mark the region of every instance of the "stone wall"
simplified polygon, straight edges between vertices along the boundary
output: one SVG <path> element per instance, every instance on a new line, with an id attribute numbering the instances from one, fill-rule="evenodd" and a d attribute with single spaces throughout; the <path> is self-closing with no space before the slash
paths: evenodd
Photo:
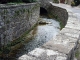
<path id="1" fill-rule="evenodd" d="M 68 13 L 66 9 L 61 8 L 57 6 L 55 6 L 51 4 L 50 4 L 49 8 L 46 10 L 50 13 L 48 14 L 52 16 L 52 17 L 57 19 L 58 21 L 59 19 L 59 23 L 60 21 L 62 25 L 65 26 L 67 22 L 68 18 Z"/>
<path id="2" fill-rule="evenodd" d="M 47 10 L 50 16 L 57 19 L 58 21 L 59 19 L 59 23 L 60 22 L 62 26 L 65 26 L 68 19 L 68 11 L 67 13 L 66 9 L 61 8 L 57 6 L 52 5 L 51 2 L 53 2 L 53 0 L 43 0 L 45 1 L 41 0 L 40 0 L 40 4 L 41 6 L 39 7 L 42 7 Z"/>
<path id="3" fill-rule="evenodd" d="M 48 8 L 50 3 L 48 2 L 53 2 L 53 0 L 39 0 L 40 2 L 40 6 L 46 9 Z"/>
<path id="4" fill-rule="evenodd" d="M 40 0 L 40 4 L 41 6 L 39 7 L 42 7 L 47 10 L 50 16 L 52 16 L 52 17 L 57 19 L 57 21 L 58 19 L 60 23 L 61 21 L 61 25 L 65 26 L 68 19 L 68 11 L 67 13 L 66 9 L 61 8 L 57 6 L 52 5 L 51 2 L 55 1 L 53 0 L 43 0 L 45 1 L 41 0 Z"/>
<path id="5" fill-rule="evenodd" d="M 0 46 L 3 45 L 5 45 L 14 40 L 18 38 L 23 34 L 24 34 L 24 32 L 29 30 L 37 23 L 39 16 L 39 8 L 40 10 L 39 5 L 38 3 L 30 3 L 28 4 L 11 4 L 13 5 L 6 4 L 2 5 L 1 3 L 0 8 Z"/>

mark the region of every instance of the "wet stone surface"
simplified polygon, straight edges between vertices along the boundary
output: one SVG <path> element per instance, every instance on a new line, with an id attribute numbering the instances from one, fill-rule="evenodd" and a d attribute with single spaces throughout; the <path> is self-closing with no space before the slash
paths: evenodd
<path id="1" fill-rule="evenodd" d="M 18 50 L 17 54 L 16 55 L 15 58 L 17 60 L 19 59 L 19 60 L 26 60 L 27 59 L 27 60 L 31 60 L 32 59 L 35 60 L 34 56 L 32 56 L 32 58 L 31 57 L 29 58 L 29 56 L 27 55 L 28 54 L 28 52 L 32 51 L 33 50 L 38 47 L 42 46 L 45 43 L 52 39 L 55 38 L 57 34 L 59 33 L 60 30 L 60 26 L 58 21 L 56 21 L 54 19 L 41 18 L 42 21 L 51 22 L 47 24 L 41 24 L 37 26 L 37 27 L 34 29 L 35 30 L 34 36 L 35 35 L 34 38 L 29 43 L 25 43 L 23 48 Z M 44 58 L 39 57 L 43 60 Z M 37 57 L 38 55 L 36 55 Z M 47 60 L 49 60 L 48 58 Z M 27 57 L 25 58 L 25 57 Z M 29 58 L 29 59 L 28 58 Z M 51 58 L 50 58 L 51 59 Z"/>

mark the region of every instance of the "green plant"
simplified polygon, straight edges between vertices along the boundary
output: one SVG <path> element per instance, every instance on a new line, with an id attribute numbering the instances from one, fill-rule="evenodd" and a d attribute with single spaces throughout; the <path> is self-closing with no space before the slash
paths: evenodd
<path id="1" fill-rule="evenodd" d="M 39 23 L 35 24 L 30 30 L 24 32 L 24 34 L 23 34 L 18 38 L 10 42 L 9 42 L 6 46 L 4 42 L 4 45 L 0 47 L 0 57 L 4 58 L 3 54 L 4 55 L 7 56 L 5 55 L 12 56 L 10 54 L 14 53 L 15 55 L 14 51 L 17 52 L 17 50 L 23 46 L 25 42 L 26 43 L 29 42 L 31 40 L 33 40 L 31 39 L 35 36 L 31 34 L 30 31 L 32 31 L 38 24 Z M 34 33 L 33 32 L 33 34 L 34 34 Z M 5 34 L 5 36 L 6 36 L 6 35 Z M 4 36 L 4 38 L 5 38 L 5 37 Z"/>
<path id="2" fill-rule="evenodd" d="M 76 51 L 75 56 L 77 59 L 79 57 L 80 53 L 79 51 Z"/>
<path id="3" fill-rule="evenodd" d="M 21 0 L 12 0 L 8 1 L 8 3 L 19 3 L 23 1 Z"/>
<path id="4" fill-rule="evenodd" d="M 73 0 L 71 3 L 71 6 L 75 6 L 75 2 Z"/>
<path id="5" fill-rule="evenodd" d="M 59 1 L 57 0 L 53 0 L 54 3 L 59 3 Z"/>
<path id="6" fill-rule="evenodd" d="M 38 0 L 22 0 L 23 2 L 28 3 L 36 2 Z"/>

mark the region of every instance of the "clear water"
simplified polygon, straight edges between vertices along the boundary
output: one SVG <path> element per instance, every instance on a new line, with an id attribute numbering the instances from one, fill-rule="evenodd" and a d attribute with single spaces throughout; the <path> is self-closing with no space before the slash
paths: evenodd
<path id="1" fill-rule="evenodd" d="M 19 48 L 19 52 L 18 50 L 16 56 L 9 59 L 7 60 L 18 60 L 18 58 L 19 58 L 23 55 L 24 55 L 38 47 L 42 46 L 43 44 L 56 37 L 56 36 L 59 32 L 60 30 L 60 26 L 58 21 L 56 21 L 53 19 L 41 18 L 42 21 L 51 22 L 48 24 L 41 25 L 41 24 L 36 27 L 36 30 L 34 28 L 34 32 L 35 30 L 36 32 L 34 37 L 33 38 L 29 43 L 25 43 L 24 45 L 25 46 L 20 49 Z"/>
<path id="2" fill-rule="evenodd" d="M 57 33 L 58 34 L 60 30 L 59 28 L 60 28 L 59 22 L 54 20 L 54 19 L 41 18 L 41 20 L 48 22 L 50 22 L 50 24 L 40 25 L 37 26 L 36 29 L 35 37 L 28 43 L 26 44 L 25 45 L 16 55 L 17 59 L 18 58 L 23 55 L 26 54 L 34 49 L 43 45 L 43 44 L 56 37 Z"/>

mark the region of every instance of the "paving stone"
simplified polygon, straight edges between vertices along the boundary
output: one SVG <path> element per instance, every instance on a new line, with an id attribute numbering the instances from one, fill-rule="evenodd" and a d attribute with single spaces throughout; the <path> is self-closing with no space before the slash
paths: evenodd
<path id="1" fill-rule="evenodd" d="M 29 55 L 36 56 L 34 57 L 39 57 L 41 54 L 45 52 L 45 50 L 44 49 L 36 48 L 36 49 L 30 52 L 29 51 Z"/>
<path id="2" fill-rule="evenodd" d="M 28 56 L 29 55 L 26 54 L 22 55 L 22 56 L 17 59 L 19 60 L 36 60 L 36 58 Z"/>
<path id="3" fill-rule="evenodd" d="M 78 24 L 76 25 L 72 24 L 68 24 L 64 27 L 66 27 L 74 29 L 80 30 L 80 25 Z"/>
<path id="4" fill-rule="evenodd" d="M 67 60 L 66 57 L 59 56 L 54 60 Z"/>
<path id="5" fill-rule="evenodd" d="M 75 49 L 73 48 L 77 46 L 76 45 L 77 39 L 75 39 L 71 37 L 65 35 L 59 34 L 61 35 L 56 35 L 58 36 L 54 39 L 48 42 L 41 47 L 45 48 L 50 49 L 61 52 L 62 53 L 69 54 L 69 52 L 73 49 Z"/>
<path id="6" fill-rule="evenodd" d="M 61 33 L 71 37 L 77 38 L 78 40 L 80 32 L 80 31 L 75 29 L 69 28 L 64 28 L 59 32 Z"/>
<path id="7" fill-rule="evenodd" d="M 54 51 L 49 49 L 37 48 L 36 49 L 28 53 L 30 54 L 27 54 L 30 56 L 34 56 L 38 58 L 36 59 L 45 60 L 53 60 L 58 59 L 59 60 L 59 58 L 63 60 L 63 59 L 66 60 L 67 56 L 66 54 L 60 53 L 58 51 Z M 37 53 L 38 55 L 39 56 L 36 55 Z M 40 52 L 41 51 L 43 52 Z"/>
<path id="8" fill-rule="evenodd" d="M 70 17 L 69 18 L 67 22 L 67 25 L 64 27 L 75 29 L 80 30 L 80 21 L 76 18 L 72 17 L 74 18 Z"/>

